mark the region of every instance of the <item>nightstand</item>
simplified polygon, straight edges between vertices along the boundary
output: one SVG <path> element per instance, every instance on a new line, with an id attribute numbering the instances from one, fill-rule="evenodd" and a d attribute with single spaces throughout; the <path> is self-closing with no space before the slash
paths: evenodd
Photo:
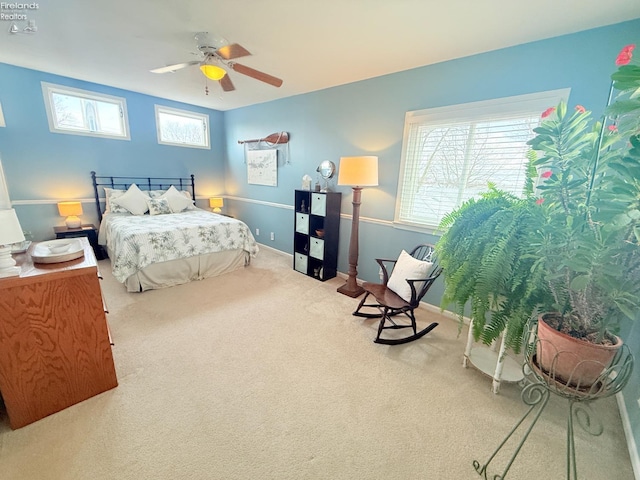
<path id="1" fill-rule="evenodd" d="M 56 235 L 56 239 L 87 237 L 88 240 L 94 251 L 97 260 L 101 260 L 107 258 L 104 249 L 98 244 L 97 231 L 96 227 L 92 224 L 84 224 L 79 228 L 69 228 L 66 226 L 57 226 L 53 228 Z"/>

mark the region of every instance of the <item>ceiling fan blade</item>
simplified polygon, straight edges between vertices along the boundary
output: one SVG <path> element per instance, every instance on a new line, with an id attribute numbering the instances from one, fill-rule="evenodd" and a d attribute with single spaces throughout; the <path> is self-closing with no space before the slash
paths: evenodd
<path id="1" fill-rule="evenodd" d="M 235 43 L 233 44 L 225 45 L 217 50 L 216 54 L 220 55 L 223 59 L 228 60 L 245 56 L 251 55 L 252 54 L 239 44 Z"/>
<path id="2" fill-rule="evenodd" d="M 219 82 L 224 92 L 225 91 L 226 92 L 235 90 L 235 87 L 232 82 L 228 74 L 226 74 L 223 78 L 219 80 Z"/>
<path id="3" fill-rule="evenodd" d="M 236 63 L 230 63 L 229 66 L 235 71 L 242 74 L 246 75 L 255 79 L 269 84 L 275 87 L 280 87 L 284 81 L 278 78 L 265 73 L 243 65 Z"/>
<path id="4" fill-rule="evenodd" d="M 194 65 L 201 63 L 200 61 L 193 61 L 189 62 L 183 63 L 157 68 L 152 70 L 150 70 L 150 72 L 155 73 L 163 73 L 172 72 Z"/>

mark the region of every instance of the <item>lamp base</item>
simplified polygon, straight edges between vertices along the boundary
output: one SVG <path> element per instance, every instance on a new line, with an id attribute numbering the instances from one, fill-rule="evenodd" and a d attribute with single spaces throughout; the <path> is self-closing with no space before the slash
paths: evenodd
<path id="1" fill-rule="evenodd" d="M 337 289 L 337 293 L 338 292 L 351 297 L 355 298 L 359 296 L 364 293 L 364 289 L 354 281 L 350 283 L 349 279 L 345 284 Z"/>
<path id="2" fill-rule="evenodd" d="M 222 212 L 221 208 L 217 207 L 216 207 L 211 210 L 215 213 L 219 213 L 218 214 Z"/>
<path id="3" fill-rule="evenodd" d="M 12 245 L 0 245 L 0 278 L 15 276 L 19 275 L 21 271 L 20 267 L 16 266 L 16 263 L 11 254 Z"/>
<path id="4" fill-rule="evenodd" d="M 13 267 L 0 268 L 0 278 L 3 278 L 15 276 L 19 276 L 21 271 L 21 268 L 17 266 L 13 266 Z"/>
<path id="5" fill-rule="evenodd" d="M 68 216 L 66 219 L 65 223 L 67 227 L 71 229 L 80 228 L 82 224 L 80 218 L 77 216 Z"/>

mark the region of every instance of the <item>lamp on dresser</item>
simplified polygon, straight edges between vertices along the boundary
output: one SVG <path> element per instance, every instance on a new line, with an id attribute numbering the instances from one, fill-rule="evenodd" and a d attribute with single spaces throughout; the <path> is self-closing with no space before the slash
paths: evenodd
<path id="1" fill-rule="evenodd" d="M 65 202 L 60 202 L 57 204 L 60 216 L 66 217 L 65 223 L 68 228 L 81 228 L 81 221 L 78 215 L 82 215 L 83 212 L 81 202 L 77 201 L 67 201 Z"/>
<path id="2" fill-rule="evenodd" d="M 363 288 L 357 284 L 357 268 L 359 249 L 358 241 L 359 231 L 359 213 L 361 201 L 361 195 L 362 187 L 378 185 L 378 156 L 359 156 L 357 157 L 341 157 L 340 161 L 338 177 L 338 185 L 348 185 L 352 186 L 353 193 L 352 206 L 353 204 L 352 226 L 348 257 L 349 268 L 347 280 L 345 284 L 337 289 L 338 292 L 355 298 L 364 292 Z"/>
<path id="3" fill-rule="evenodd" d="M 24 241 L 25 237 L 14 209 L 5 209 L 0 211 L 0 278 L 20 275 L 20 267 L 17 267 L 15 260 L 11 257 L 12 244 Z"/>

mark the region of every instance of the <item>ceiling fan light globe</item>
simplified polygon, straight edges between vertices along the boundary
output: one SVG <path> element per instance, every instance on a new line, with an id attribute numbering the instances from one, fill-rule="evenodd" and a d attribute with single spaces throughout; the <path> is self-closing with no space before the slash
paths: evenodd
<path id="1" fill-rule="evenodd" d="M 215 65 L 211 65 L 205 64 L 207 65 L 201 65 L 200 68 L 203 74 L 208 78 L 212 80 L 216 80 L 216 81 L 221 79 L 226 75 L 226 71 L 220 67 Z"/>

